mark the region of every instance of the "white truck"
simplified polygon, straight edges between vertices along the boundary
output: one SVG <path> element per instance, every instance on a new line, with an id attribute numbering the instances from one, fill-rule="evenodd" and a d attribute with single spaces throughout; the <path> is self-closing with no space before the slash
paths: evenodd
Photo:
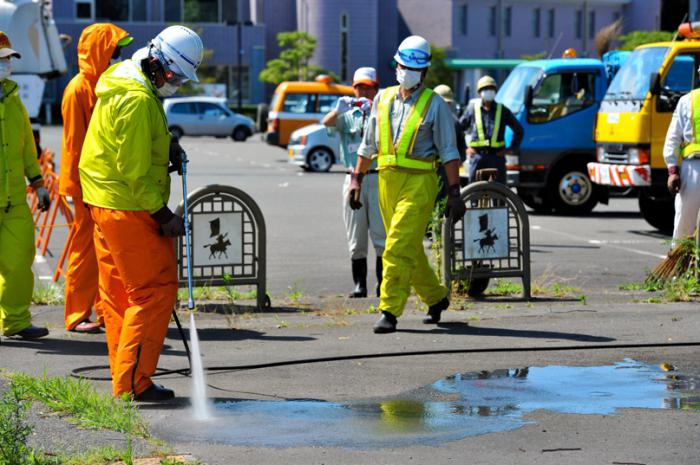
<path id="1" fill-rule="evenodd" d="M 49 2 L 44 0 L 0 0 L 0 28 L 9 38 L 13 48 L 21 54 L 22 58 L 13 60 L 11 79 L 18 83 L 20 90 L 20 96 L 29 114 L 35 133 L 35 138 L 38 138 L 38 118 L 45 86 L 45 81 L 66 73 L 67 67 L 63 47 L 63 42 L 69 42 L 69 38 L 60 36 L 53 18 Z"/>

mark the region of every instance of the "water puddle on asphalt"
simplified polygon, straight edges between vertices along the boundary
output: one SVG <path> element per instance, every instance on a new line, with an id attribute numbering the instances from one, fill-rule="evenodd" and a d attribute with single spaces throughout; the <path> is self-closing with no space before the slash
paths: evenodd
<path id="1" fill-rule="evenodd" d="M 534 421 L 523 418 L 528 413 L 537 410 L 574 414 L 610 414 L 621 408 L 676 409 L 700 410 L 700 376 L 664 371 L 658 367 L 628 359 L 615 365 L 586 367 L 551 366 L 463 373 L 454 374 L 423 388 L 392 398 L 340 403 L 306 400 L 272 401 L 242 401 L 218 403 L 212 407 L 213 420 L 188 424 L 185 430 L 160 430 L 164 438 L 264 447 L 332 446 L 357 449 L 407 446 L 417 444 L 435 445 L 477 435 L 512 430 Z"/>

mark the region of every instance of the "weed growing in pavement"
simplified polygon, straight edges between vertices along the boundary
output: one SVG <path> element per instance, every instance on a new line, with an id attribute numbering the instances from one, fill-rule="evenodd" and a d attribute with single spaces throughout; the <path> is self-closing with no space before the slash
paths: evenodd
<path id="1" fill-rule="evenodd" d="M 36 305 L 60 305 L 64 303 L 64 291 L 63 286 L 51 283 L 47 285 L 39 284 L 33 293 L 32 299 L 32 303 Z"/>
<path id="2" fill-rule="evenodd" d="M 300 287 L 298 282 L 294 282 L 292 285 L 288 286 L 289 291 L 286 294 L 286 298 L 290 301 L 294 303 L 298 303 L 303 297 L 303 291 Z"/>
<path id="3" fill-rule="evenodd" d="M 428 231 L 432 241 L 431 245 L 432 257 L 433 258 L 432 263 L 434 269 L 437 274 L 439 280 L 442 281 L 442 274 L 443 270 L 442 261 L 442 245 L 443 241 L 442 234 L 442 227 L 445 221 L 444 213 L 446 208 L 447 198 L 446 197 L 438 201 L 433 210 L 428 226 Z M 442 180 L 440 180 L 440 189 L 442 189 Z"/>
<path id="4" fill-rule="evenodd" d="M 288 323 L 286 320 L 279 318 L 280 317 L 276 314 L 275 313 L 274 317 L 277 322 L 277 326 L 275 326 L 279 329 L 287 328 L 288 327 Z"/>
<path id="5" fill-rule="evenodd" d="M 502 296 L 506 296 L 517 295 L 522 294 L 523 290 L 522 285 L 505 279 L 497 278 L 495 281 L 493 286 L 485 291 L 485 295 Z"/>
<path id="6" fill-rule="evenodd" d="M 27 422 L 27 411 L 32 403 L 27 400 L 25 392 L 22 386 L 11 384 L 9 388 L 0 398 L 0 462 L 4 465 L 23 465 L 27 463 L 32 454 L 31 450 L 27 444 L 27 440 L 31 434 L 33 429 Z"/>
<path id="7" fill-rule="evenodd" d="M 90 383 L 83 379 L 76 379 L 65 377 L 34 377 L 24 374 L 12 374 L 11 379 L 12 384 L 22 389 L 28 397 L 43 403 L 53 411 L 68 416 L 68 420 L 82 427 L 89 428 L 101 428 L 126 433 L 130 432 L 135 436 L 147 438 L 149 434 L 146 424 L 138 413 L 134 404 L 108 395 L 98 393 Z"/>

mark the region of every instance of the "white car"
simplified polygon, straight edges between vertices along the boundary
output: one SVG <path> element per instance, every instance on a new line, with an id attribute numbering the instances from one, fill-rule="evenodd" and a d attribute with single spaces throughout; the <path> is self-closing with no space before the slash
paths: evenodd
<path id="1" fill-rule="evenodd" d="M 171 134 L 178 139 L 183 135 L 194 136 L 201 136 L 230 137 L 235 141 L 244 141 L 256 131 L 254 121 L 249 117 L 235 113 L 229 109 L 224 98 L 199 96 L 199 97 L 168 98 L 163 101 L 163 105 Z"/>
<path id="2" fill-rule="evenodd" d="M 339 136 L 336 131 L 332 131 L 332 135 L 329 135 L 328 129 L 322 124 L 314 124 L 298 129 L 292 133 L 288 147 L 289 162 L 302 167 L 305 171 L 321 172 L 325 172 L 329 171 L 333 164 L 340 162 L 339 152 L 340 140 Z"/>

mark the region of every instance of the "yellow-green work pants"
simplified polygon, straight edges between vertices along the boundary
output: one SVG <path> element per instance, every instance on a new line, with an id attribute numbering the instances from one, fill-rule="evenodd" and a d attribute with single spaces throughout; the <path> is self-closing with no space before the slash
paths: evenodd
<path id="1" fill-rule="evenodd" d="M 4 335 L 12 334 L 26 329 L 31 323 L 29 308 L 33 292 L 34 277 L 31 269 L 35 254 L 34 235 L 34 224 L 29 208 L 26 204 L 13 206 L 6 212 L 4 207 L 0 207 L 0 330 Z"/>
<path id="2" fill-rule="evenodd" d="M 401 316 L 412 286 L 421 301 L 429 306 L 437 303 L 449 294 L 447 288 L 440 283 L 435 273 L 429 264 L 423 245 L 423 238 L 432 213 L 438 189 L 438 178 L 435 172 L 418 173 L 401 171 L 394 169 L 382 169 L 379 174 L 379 198 L 381 214 L 386 231 L 386 242 L 383 258 L 383 278 L 379 310 L 388 312 L 397 317 Z"/>

